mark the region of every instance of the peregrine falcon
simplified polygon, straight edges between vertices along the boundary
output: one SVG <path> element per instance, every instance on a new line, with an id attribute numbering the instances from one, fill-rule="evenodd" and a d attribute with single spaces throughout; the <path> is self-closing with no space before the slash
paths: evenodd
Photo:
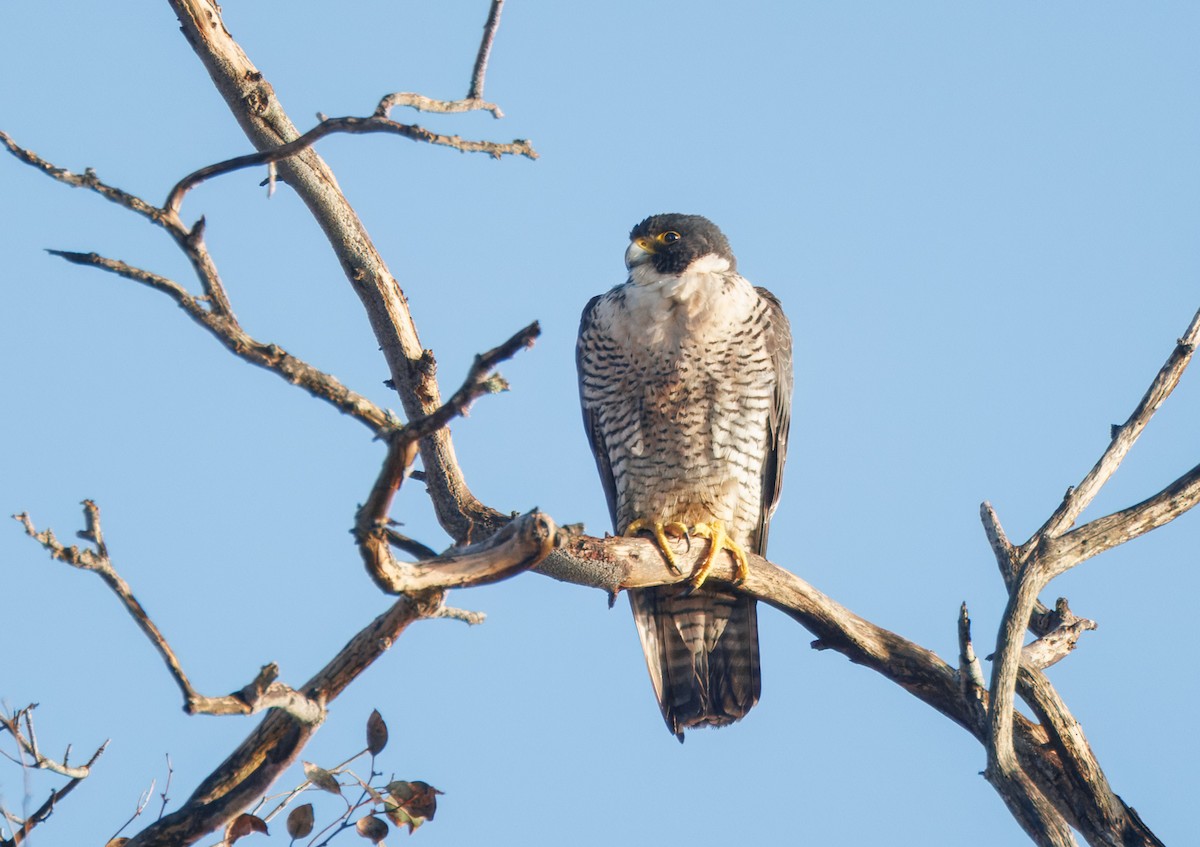
<path id="1" fill-rule="evenodd" d="M 760 673 L 755 600 L 731 589 L 704 583 L 715 559 L 724 550 L 733 555 L 736 582 L 746 578 L 748 552 L 765 553 L 769 522 L 779 496 L 790 415 L 792 359 L 789 325 L 775 296 L 741 277 L 725 235 L 704 216 L 662 213 L 634 226 L 626 252 L 627 282 L 591 299 L 583 313 L 577 346 L 577 365 L 584 422 L 602 481 L 615 531 L 623 535 L 652 534 L 670 569 L 680 572 L 667 536 L 708 539 L 705 557 L 686 584 L 630 590 L 629 598 L 655 693 L 670 731 L 682 741 L 685 728 L 728 725 L 744 716 L 760 696 Z"/>

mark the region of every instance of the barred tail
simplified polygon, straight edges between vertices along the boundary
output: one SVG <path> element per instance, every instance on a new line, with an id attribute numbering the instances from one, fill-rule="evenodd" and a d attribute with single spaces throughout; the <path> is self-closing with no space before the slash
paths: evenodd
<path id="1" fill-rule="evenodd" d="M 683 730 L 701 726 L 725 726 L 743 717 L 760 697 L 760 673 L 756 601 L 744 595 L 703 588 L 685 596 L 678 585 L 628 591 L 630 602 L 657 699 L 669 729 L 683 742 Z"/>

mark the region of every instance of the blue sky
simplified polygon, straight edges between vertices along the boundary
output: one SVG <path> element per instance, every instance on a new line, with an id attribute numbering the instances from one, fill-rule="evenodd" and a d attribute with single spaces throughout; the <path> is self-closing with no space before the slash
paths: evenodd
<path id="1" fill-rule="evenodd" d="M 641 217 L 664 210 L 706 214 L 726 230 L 745 276 L 780 295 L 796 336 L 796 388 L 791 451 L 769 555 L 858 613 L 954 660 L 957 607 L 969 603 L 980 654 L 990 653 L 1004 593 L 977 516 L 980 501 L 991 500 L 1013 539 L 1025 540 L 1104 450 L 1110 425 L 1125 420 L 1200 303 L 1197 7 L 1187 3 L 567 3 L 509 0 L 485 91 L 508 117 L 396 115 L 440 131 L 496 140 L 531 138 L 542 159 L 494 161 L 380 136 L 327 138 L 319 147 L 404 289 L 445 388 L 456 386 L 472 359 L 536 317 L 545 331 L 537 346 L 501 368 L 513 391 L 484 399 L 451 428 L 469 484 L 489 504 L 608 529 L 604 499 L 579 421 L 572 352 L 579 314 L 588 297 L 622 281 L 626 233 Z M 192 284 L 185 262 L 162 232 L 92 194 L 67 189 L 7 157 L 0 158 L 3 402 L 0 408 L 0 513 L 25 511 L 66 539 L 81 526 L 80 499 L 99 501 L 113 559 L 207 694 L 239 689 L 269 660 L 300 683 L 387 603 L 366 577 L 347 531 L 384 454 L 363 428 L 271 375 L 235 360 L 156 292 L 49 257 L 41 248 L 96 251 Z M 330 766 L 361 746 L 365 717 L 378 707 L 393 731 L 382 765 L 445 790 L 437 820 L 414 836 L 427 844 L 780 843 L 1012 845 L 1024 837 L 980 774 L 985 754 L 964 732 L 877 675 L 807 646 L 811 636 L 773 610 L 762 611 L 763 700 L 741 725 L 676 743 L 661 724 L 625 601 L 608 611 L 604 595 L 530 575 L 451 598 L 490 617 L 480 628 L 442 620 L 417 625 L 340 699 L 304 757 Z M 0 695 L 11 707 L 38 701 L 39 740 L 76 758 L 112 738 L 96 772 L 37 834 L 34 845 L 104 843 L 172 758 L 171 795 L 181 801 L 258 720 L 188 718 L 158 657 L 98 579 L 49 561 L 14 523 L 0 526 Z M 164 4 L 45 2 L 0 10 L 0 128 L 58 165 L 100 177 L 157 203 L 191 169 L 250 150 Z M 1200 520 L 1193 514 L 1063 576 L 1047 593 L 1101 624 L 1050 676 L 1080 720 L 1113 786 L 1167 844 L 1195 839 L 1197 676 L 1190 664 Z M 229 2 L 224 20 L 302 129 L 323 114 L 370 114 L 381 94 L 406 89 L 446 100 L 463 96 L 488 3 Z M 184 218 L 207 217 L 209 242 L 243 326 L 392 408 L 384 364 L 357 300 L 304 208 L 285 187 L 268 201 L 256 170 L 208 182 L 187 197 Z M 1200 388 L 1190 372 L 1085 519 L 1141 501 L 1195 464 Z M 402 492 L 393 515 L 434 548 L 447 544 L 416 485 Z M 0 767 L 0 800 L 19 810 L 27 787 L 16 767 Z M 29 784 L 35 806 L 54 782 L 35 776 Z"/>

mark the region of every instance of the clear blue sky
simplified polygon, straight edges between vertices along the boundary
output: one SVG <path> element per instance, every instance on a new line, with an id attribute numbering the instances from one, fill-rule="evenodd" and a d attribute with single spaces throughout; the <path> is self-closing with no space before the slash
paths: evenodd
<path id="1" fill-rule="evenodd" d="M 473 356 L 539 318 L 543 339 L 502 369 L 514 390 L 482 401 L 452 431 L 469 483 L 487 503 L 607 530 L 605 502 L 580 425 L 572 353 L 579 312 L 589 296 L 621 281 L 627 230 L 648 213 L 705 213 L 726 230 L 746 276 L 781 296 L 797 338 L 792 449 L 769 555 L 855 611 L 954 660 L 957 606 L 969 602 L 981 655 L 990 653 L 1004 593 L 976 513 L 990 499 L 1014 539 L 1026 539 L 1105 448 L 1110 424 L 1123 422 L 1200 303 L 1199 8 L 1192 3 L 573 3 L 509 0 L 486 87 L 508 118 L 407 116 L 440 131 L 497 140 L 531 138 L 543 158 L 499 162 L 380 136 L 330 138 L 318 146 L 408 295 L 424 344 L 437 352 L 443 386 L 456 386 Z M 271 375 L 235 360 L 156 292 L 49 257 L 42 247 L 102 252 L 194 285 L 166 234 L 93 195 L 63 187 L 6 156 L 0 159 L 1 357 L 6 366 L 0 420 L 0 514 L 26 510 L 67 539 L 80 527 L 80 499 L 99 501 L 113 557 L 205 693 L 230 692 L 274 660 L 288 682 L 302 682 L 388 601 L 367 580 L 347 532 L 384 453 L 362 427 Z M 810 635 L 771 609 L 762 612 L 763 701 L 741 725 L 676 742 L 661 724 L 625 601 L 609 612 L 604 595 L 531 575 L 451 598 L 490 617 L 481 628 L 441 621 L 418 624 L 338 702 L 304 757 L 330 766 L 361 745 L 365 717 L 377 707 L 393 729 L 384 767 L 445 790 L 437 820 L 414 836 L 425 844 L 906 844 L 996 847 L 1024 838 L 983 778 L 984 751 L 962 731 L 878 675 L 808 647 Z M 13 707 L 37 700 L 41 742 L 54 752 L 73 742 L 76 759 L 111 737 L 97 771 L 38 833 L 34 845 L 103 844 L 172 757 L 172 796 L 182 800 L 259 719 L 188 718 L 158 657 L 98 579 L 50 561 L 13 523 L 0 524 L 0 695 Z M 45 2 L 0 10 L 0 127 L 45 157 L 158 202 L 183 173 L 250 149 L 164 4 Z M 1048 593 L 1101 624 L 1050 676 L 1079 718 L 1114 786 L 1167 844 L 1195 841 L 1198 680 L 1192 662 L 1200 519 L 1194 514 L 1064 576 Z M 302 129 L 322 114 L 369 114 L 381 94 L 406 89 L 445 99 L 463 96 L 488 2 L 229 2 L 224 19 Z M 186 199 L 185 217 L 208 217 L 208 240 L 243 325 L 390 407 L 386 370 L 357 300 L 309 217 L 285 187 L 269 201 L 249 170 L 202 186 Z M 1138 502 L 1196 463 L 1200 376 L 1190 372 L 1087 517 Z M 410 534 L 437 548 L 447 543 L 415 485 L 394 510 Z M 18 769 L 0 763 L 0 800 L 20 810 L 26 788 Z M 33 777 L 33 805 L 53 782 Z"/>

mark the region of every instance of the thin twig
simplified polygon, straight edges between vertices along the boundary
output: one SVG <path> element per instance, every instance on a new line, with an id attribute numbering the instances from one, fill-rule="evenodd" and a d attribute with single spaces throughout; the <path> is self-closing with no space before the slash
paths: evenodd
<path id="1" fill-rule="evenodd" d="M 378 435 L 397 429 L 401 425 L 394 413 L 381 408 L 362 395 L 349 389 L 334 377 L 315 368 L 274 344 L 260 342 L 244 331 L 233 316 L 217 314 L 206 308 L 204 303 L 172 280 L 113 259 L 90 253 L 48 250 L 52 254 L 75 264 L 95 267 L 143 284 L 167 295 L 191 318 L 207 330 L 239 358 L 275 373 L 285 380 L 361 422 Z"/>
<path id="2" fill-rule="evenodd" d="M 183 695 L 185 711 L 191 714 L 244 715 L 271 708 L 282 709 L 304 723 L 319 723 L 324 717 L 323 705 L 275 681 L 279 671 L 273 664 L 265 666 L 254 680 L 239 692 L 219 697 L 208 697 L 195 690 L 165 637 L 134 595 L 130 586 L 115 570 L 104 546 L 98 506 L 91 500 L 83 500 L 86 528 L 80 535 L 98 545 L 95 550 L 82 549 L 76 546 L 66 547 L 60 543 L 50 529 L 38 533 L 27 513 L 14 516 L 24 527 L 27 535 L 39 542 L 53 558 L 78 568 L 96 573 L 117 597 L 159 653 Z"/>
<path id="3" fill-rule="evenodd" d="M 1068 492 L 1061 504 L 1025 546 L 1036 546 L 1037 541 L 1043 538 L 1055 538 L 1071 527 L 1116 470 L 1153 415 L 1174 389 L 1192 357 L 1200 340 L 1200 310 L 1198 310 L 1174 349 L 1125 423 L 1115 430 L 1110 444 L 1097 462 L 1080 483 Z"/>
<path id="4" fill-rule="evenodd" d="M 67 185 L 88 189 L 98 194 L 108 200 L 134 212 L 161 226 L 170 229 L 178 224 L 178 219 L 166 215 L 163 210 L 127 192 L 103 182 L 90 167 L 81 174 L 77 174 L 48 162 L 29 149 L 20 146 L 4 131 L 0 130 L 0 141 L 16 158 L 41 171 L 48 176 Z"/>
<path id="5" fill-rule="evenodd" d="M 151 785 L 140 795 L 134 811 L 131 815 L 113 834 L 105 844 L 109 844 L 114 840 L 142 814 L 149 803 L 154 791 L 156 781 L 152 781 Z"/>
<path id="6" fill-rule="evenodd" d="M 336 133 L 364 134 L 371 133 L 396 134 L 411 140 L 449 147 L 464 153 L 482 152 L 498 159 L 506 155 L 517 155 L 536 160 L 539 156 L 528 141 L 519 139 L 506 143 L 466 140 L 457 135 L 451 136 L 436 133 L 416 125 L 398 123 L 377 113 L 369 117 L 353 117 L 326 118 L 302 135 L 273 149 L 240 156 L 200 168 L 182 179 L 169 192 L 162 208 L 169 213 L 177 214 L 187 192 L 202 182 L 214 176 L 249 167 L 281 161 L 305 150 L 325 136 Z"/>
<path id="7" fill-rule="evenodd" d="M 163 789 L 160 795 L 162 801 L 158 816 L 158 820 L 162 817 L 170 800 L 169 795 L 170 788 L 174 772 L 169 752 L 166 756 L 167 775 Z"/>
<path id="8" fill-rule="evenodd" d="M 497 119 L 504 118 L 503 113 L 499 106 L 483 99 L 485 79 L 490 54 L 498 27 L 504 0 L 492 0 L 479 49 L 477 53 L 467 96 L 463 100 L 451 101 L 437 100 L 412 92 L 396 92 L 387 95 L 381 99 L 374 113 L 376 117 L 386 118 L 393 107 L 400 106 L 412 108 L 418 111 L 447 114 L 474 111 L 488 111 Z"/>
<path id="9" fill-rule="evenodd" d="M 90 768 L 105 750 L 109 743 L 108 739 L 99 747 L 86 764 L 79 766 L 71 766 L 67 764 L 66 757 L 60 762 L 45 756 L 41 751 L 38 744 L 32 716 L 37 704 L 32 704 L 9 715 L 0 710 L 0 728 L 6 729 L 13 737 L 21 753 L 30 756 L 32 763 L 26 764 L 22 762 L 23 766 L 44 770 L 72 779 L 86 779 L 90 774 Z"/>
<path id="10" fill-rule="evenodd" d="M 374 117 L 387 118 L 391 110 L 397 106 L 411 108 L 417 111 L 441 114 L 456 114 L 477 111 L 487 111 L 497 118 L 503 118 L 503 112 L 497 104 L 480 99 L 466 99 L 450 101 L 439 100 L 411 92 L 395 92 L 384 96 L 379 102 L 374 113 Z"/>
<path id="11" fill-rule="evenodd" d="M 111 201 L 144 217 L 165 229 L 184 253 L 199 278 L 207 302 L 212 311 L 232 318 L 232 310 L 213 261 L 204 243 L 205 223 L 203 217 L 191 228 L 186 227 L 174 211 L 159 208 L 126 191 L 104 183 L 90 168 L 81 176 L 54 165 L 15 143 L 7 134 L 0 132 L 0 139 L 14 156 L 64 184 L 88 189 Z"/>
<path id="12" fill-rule="evenodd" d="M 484 353 L 476 355 L 463 383 L 439 408 L 426 416 L 409 421 L 404 428 L 406 438 L 421 438 L 443 427 L 456 417 L 467 415 L 471 404 L 483 395 L 502 392 L 508 390 L 508 382 L 493 370 L 498 364 L 511 358 L 522 349 L 532 347 L 541 332 L 539 322 L 535 321 L 514 334 L 504 342 Z"/>
<path id="13" fill-rule="evenodd" d="M 390 545 L 402 550 L 419 561 L 434 558 L 438 555 L 437 551 L 418 541 L 401 534 L 389 526 L 384 528 L 387 540 Z"/>
<path id="14" fill-rule="evenodd" d="M 467 96 L 467 100 L 483 100 L 485 80 L 490 54 L 498 27 L 504 0 L 492 0 L 487 21 L 484 27 L 484 32 L 473 69 L 471 82 Z M 494 113 L 497 118 L 502 117 L 497 109 Z"/>

